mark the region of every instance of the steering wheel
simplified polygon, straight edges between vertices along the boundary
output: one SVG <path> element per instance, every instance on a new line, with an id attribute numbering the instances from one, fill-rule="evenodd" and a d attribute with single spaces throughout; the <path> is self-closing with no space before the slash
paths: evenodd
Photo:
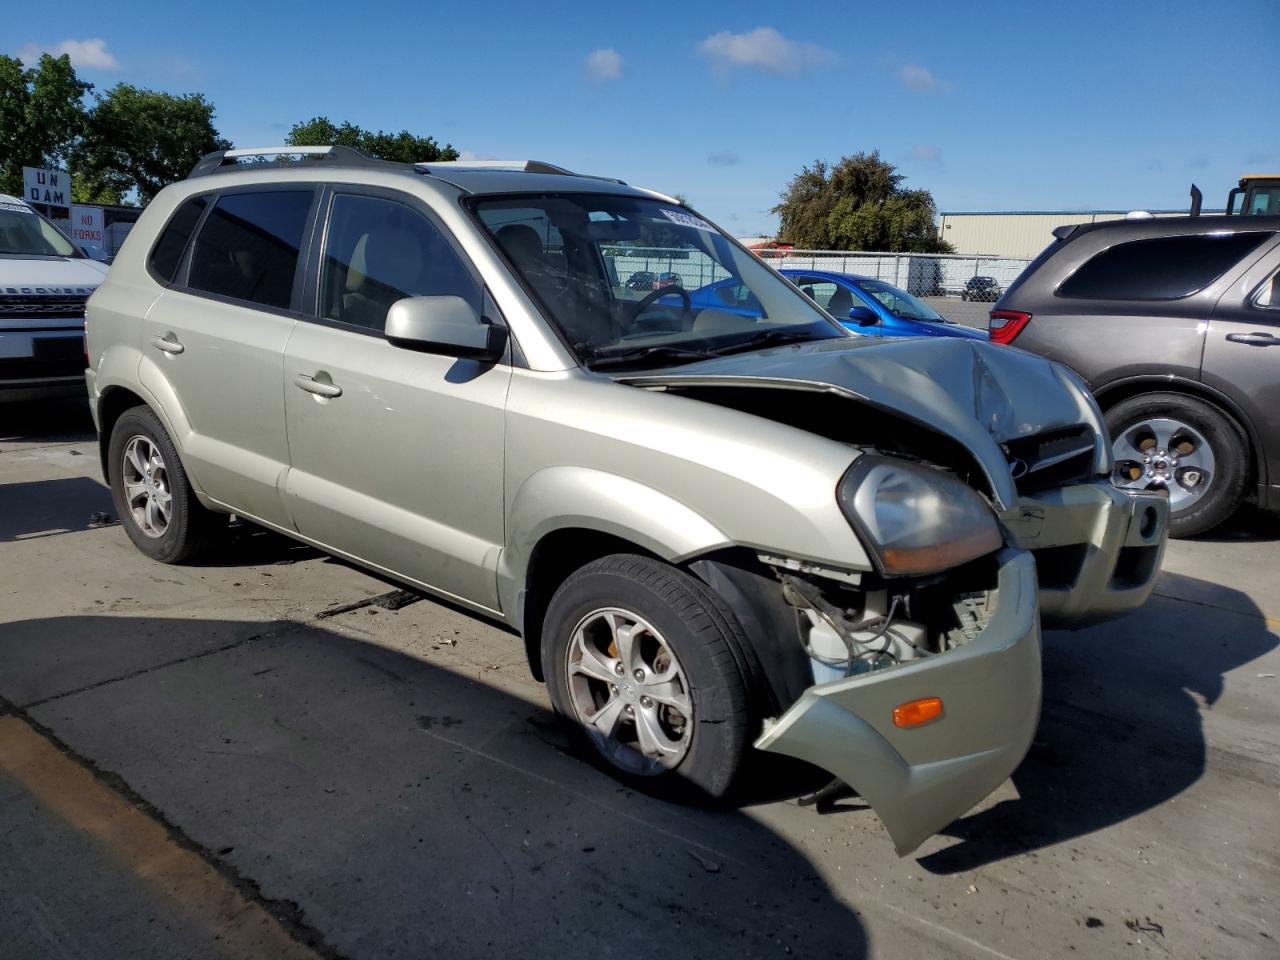
<path id="1" fill-rule="evenodd" d="M 632 309 L 627 324 L 627 333 L 632 332 L 636 327 L 639 318 L 645 309 L 664 296 L 677 295 L 682 299 L 682 304 L 677 318 L 679 329 L 683 329 L 685 320 L 692 313 L 692 307 L 690 295 L 683 287 L 673 285 L 654 290 L 638 301 Z"/>

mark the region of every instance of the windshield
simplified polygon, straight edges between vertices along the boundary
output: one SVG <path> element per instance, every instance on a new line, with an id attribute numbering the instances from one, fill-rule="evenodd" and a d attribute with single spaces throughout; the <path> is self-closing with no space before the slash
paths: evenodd
<path id="1" fill-rule="evenodd" d="M 52 224 L 24 205 L 5 202 L 0 205 L 0 255 L 16 255 L 78 257 L 79 253 L 71 242 Z"/>
<path id="2" fill-rule="evenodd" d="M 949 322 L 931 307 L 904 291 L 883 281 L 866 279 L 855 281 L 858 287 L 881 303 L 889 312 L 900 318 L 932 322 Z"/>
<path id="3" fill-rule="evenodd" d="M 654 200 L 603 195 L 565 194 L 480 199 L 474 203 L 475 214 L 586 366 L 662 366 L 785 343 L 844 337 L 847 333 L 761 261 L 685 208 Z"/>

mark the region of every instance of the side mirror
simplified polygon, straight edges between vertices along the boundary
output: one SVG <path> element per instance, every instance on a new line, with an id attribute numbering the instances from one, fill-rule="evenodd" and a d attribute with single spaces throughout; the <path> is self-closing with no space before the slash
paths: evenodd
<path id="1" fill-rule="evenodd" d="M 856 323 L 860 326 L 869 326 L 878 324 L 880 320 L 879 316 L 870 307 L 864 306 L 854 306 L 849 311 L 848 319 Z"/>
<path id="2" fill-rule="evenodd" d="M 390 343 L 402 348 L 453 356 L 495 361 L 501 358 L 506 349 L 507 329 L 491 322 L 479 314 L 471 304 L 457 296 L 422 296 L 402 299 L 392 304 L 386 317 L 385 334 Z"/>

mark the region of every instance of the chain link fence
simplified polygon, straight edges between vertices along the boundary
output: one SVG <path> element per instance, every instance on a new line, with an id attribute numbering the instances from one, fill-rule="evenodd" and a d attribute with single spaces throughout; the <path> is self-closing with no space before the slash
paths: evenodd
<path id="1" fill-rule="evenodd" d="M 975 302 L 995 302 L 1031 261 L 1016 258 L 851 251 L 823 251 L 771 249 L 757 251 L 758 255 L 776 269 L 826 271 L 871 277 L 891 284 L 919 297 L 954 297 Z"/>
<path id="2" fill-rule="evenodd" d="M 978 302 L 995 302 L 1031 261 L 1013 258 L 850 251 L 772 250 L 755 251 L 767 263 L 776 269 L 824 271 L 865 276 L 884 281 L 920 297 L 951 297 Z M 612 264 L 617 284 L 630 290 L 646 292 L 673 284 L 691 291 L 730 276 L 713 258 L 686 248 L 625 248 L 604 249 L 605 262 Z"/>

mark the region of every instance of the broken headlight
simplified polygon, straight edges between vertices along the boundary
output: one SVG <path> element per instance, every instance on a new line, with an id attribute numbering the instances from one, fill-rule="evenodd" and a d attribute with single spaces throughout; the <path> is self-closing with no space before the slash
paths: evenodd
<path id="1" fill-rule="evenodd" d="M 996 519 L 987 503 L 970 487 L 950 474 L 891 458 L 867 453 L 858 459 L 843 477 L 836 493 L 841 509 L 870 549 L 883 575 L 929 574 L 946 570 L 998 549 L 1003 541 Z"/>

